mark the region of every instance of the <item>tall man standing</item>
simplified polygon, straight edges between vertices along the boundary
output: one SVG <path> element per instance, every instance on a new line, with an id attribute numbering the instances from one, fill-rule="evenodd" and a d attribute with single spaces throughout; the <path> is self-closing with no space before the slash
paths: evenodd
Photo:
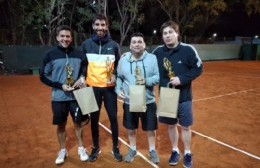
<path id="1" fill-rule="evenodd" d="M 159 117 L 159 122 L 163 123 L 168 125 L 168 132 L 172 147 L 172 151 L 171 156 L 169 160 L 169 165 L 177 165 L 180 160 L 180 152 L 178 147 L 178 143 L 179 135 L 177 128 L 177 123 L 179 123 L 181 127 L 182 135 L 182 139 L 184 146 L 184 157 L 183 166 L 186 168 L 192 168 L 192 157 L 190 149 L 191 145 L 191 125 L 193 124 L 192 103 L 192 81 L 202 73 L 202 62 L 193 46 L 179 42 L 179 25 L 172 21 L 169 21 L 162 24 L 161 29 L 162 37 L 165 44 L 156 48 L 153 52 L 157 57 L 160 75 L 160 87 L 166 87 L 169 82 L 173 86 L 177 89 L 180 89 L 180 94 L 177 118 Z M 172 66 L 171 70 L 175 73 L 173 77 L 169 78 L 168 73 L 164 66 L 164 60 L 168 59 Z"/>
<path id="2" fill-rule="evenodd" d="M 43 66 L 41 70 L 40 77 L 41 81 L 48 86 L 52 87 L 52 100 L 53 122 L 54 125 L 57 125 L 57 135 L 60 147 L 57 159 L 55 161 L 56 164 L 62 164 L 67 156 L 67 151 L 65 146 L 66 134 L 65 129 L 67 122 L 67 117 L 70 111 L 71 116 L 73 120 L 76 131 L 76 135 L 78 144 L 78 153 L 81 161 L 87 161 L 89 157 L 88 156 L 82 142 L 82 129 L 80 123 L 84 117 L 75 117 L 75 113 L 82 114 L 77 110 L 80 110 L 78 105 L 72 92 L 74 89 L 74 87 L 79 87 L 78 83 L 73 83 L 79 79 L 81 75 L 85 75 L 86 67 L 86 60 L 82 52 L 71 47 L 72 39 L 72 30 L 69 26 L 63 25 L 57 28 L 56 33 L 56 40 L 58 41 L 58 45 L 48 51 L 45 55 L 43 62 Z"/>
<path id="3" fill-rule="evenodd" d="M 122 161 L 122 156 L 119 151 L 118 144 L 118 131 L 117 108 L 117 96 L 114 90 L 115 86 L 116 77 L 116 69 L 120 56 L 118 44 L 112 40 L 108 31 L 108 19 L 104 15 L 100 14 L 93 18 L 92 23 L 93 33 L 91 37 L 83 42 L 82 47 L 83 51 L 87 58 L 87 67 L 86 84 L 93 87 L 94 92 L 95 96 L 99 109 L 97 112 L 91 113 L 91 126 L 93 147 L 89 159 L 92 162 L 96 160 L 98 155 L 101 151 L 99 141 L 99 128 L 100 109 L 103 101 L 109 119 L 112 132 L 113 147 L 112 152 L 116 161 Z"/>

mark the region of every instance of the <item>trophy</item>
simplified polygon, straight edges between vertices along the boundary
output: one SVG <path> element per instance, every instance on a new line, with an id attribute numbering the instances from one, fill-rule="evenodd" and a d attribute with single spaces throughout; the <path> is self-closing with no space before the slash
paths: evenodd
<path id="1" fill-rule="evenodd" d="M 113 68 L 112 70 L 112 62 L 110 58 L 108 56 L 106 61 L 107 75 L 107 82 L 110 82 L 111 80 Z"/>
<path id="2" fill-rule="evenodd" d="M 140 81 L 142 81 L 141 70 L 138 65 L 137 67 L 136 65 L 135 71 L 136 85 L 141 85 Z"/>
<path id="3" fill-rule="evenodd" d="M 73 68 L 67 64 L 65 68 L 66 74 L 66 84 L 71 87 L 72 86 L 74 82 L 72 74 L 73 74 Z"/>
<path id="4" fill-rule="evenodd" d="M 174 72 L 172 70 L 172 66 L 170 61 L 166 58 L 163 59 L 163 64 L 164 68 L 168 71 L 168 76 L 170 79 L 175 76 Z"/>
<path id="5" fill-rule="evenodd" d="M 163 60 L 163 64 L 164 68 L 168 71 L 168 76 L 170 79 L 175 76 L 174 72 L 172 70 L 172 65 L 170 61 L 166 58 L 164 56 Z"/>

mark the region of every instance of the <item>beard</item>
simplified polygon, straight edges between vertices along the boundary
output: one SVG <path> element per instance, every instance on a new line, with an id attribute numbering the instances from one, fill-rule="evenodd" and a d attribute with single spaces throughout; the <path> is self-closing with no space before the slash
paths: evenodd
<path id="1" fill-rule="evenodd" d="M 97 35 L 97 36 L 101 38 L 105 36 L 107 32 L 107 30 L 103 29 L 97 29 L 99 30 L 95 30 L 95 31 Z"/>

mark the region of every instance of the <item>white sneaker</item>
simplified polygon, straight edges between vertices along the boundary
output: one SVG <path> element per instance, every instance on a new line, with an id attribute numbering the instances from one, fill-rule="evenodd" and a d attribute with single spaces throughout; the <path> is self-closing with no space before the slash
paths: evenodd
<path id="1" fill-rule="evenodd" d="M 86 153 L 86 149 L 82 147 L 79 147 L 78 150 L 78 154 L 80 158 L 81 161 L 87 161 L 89 158 L 88 154 Z"/>
<path id="2" fill-rule="evenodd" d="M 65 160 L 65 159 L 68 155 L 65 149 L 61 149 L 63 150 L 60 150 L 56 159 L 55 162 L 58 166 L 58 164 L 63 164 Z"/>

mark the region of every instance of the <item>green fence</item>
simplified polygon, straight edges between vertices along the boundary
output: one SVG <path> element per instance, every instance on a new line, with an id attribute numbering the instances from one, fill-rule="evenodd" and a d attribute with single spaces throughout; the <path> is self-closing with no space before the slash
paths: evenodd
<path id="1" fill-rule="evenodd" d="M 257 45 L 255 44 L 245 44 L 243 45 L 242 45 L 240 49 L 239 58 L 242 60 L 256 60 L 257 49 Z"/>
<path id="2" fill-rule="evenodd" d="M 0 51 L 2 51 L 2 55 L 5 67 L 9 72 L 20 72 L 37 74 L 39 68 L 42 64 L 42 61 L 44 54 L 50 47 L 46 46 L 6 46 L 0 45 Z M 260 45 L 249 45 L 227 44 L 194 44 L 194 46 L 198 52 L 198 53 L 203 61 L 214 60 L 226 60 L 230 59 L 253 60 L 260 60 Z M 129 47 L 127 46 L 121 48 L 122 53 L 129 51 Z M 147 49 L 151 53 L 156 46 L 148 46 Z"/>
<path id="3" fill-rule="evenodd" d="M 0 46 L 0 50 L 3 51 L 2 53 L 5 69 L 9 72 L 14 72 L 28 73 L 36 68 L 41 66 L 44 53 L 51 47 L 43 46 Z"/>

